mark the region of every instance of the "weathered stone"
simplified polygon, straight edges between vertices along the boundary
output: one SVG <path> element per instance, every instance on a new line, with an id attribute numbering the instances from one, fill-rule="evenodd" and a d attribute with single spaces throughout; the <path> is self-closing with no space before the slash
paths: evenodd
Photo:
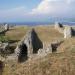
<path id="1" fill-rule="evenodd" d="M 52 48 L 50 43 L 47 48 L 46 53 L 52 53 Z"/>
<path id="2" fill-rule="evenodd" d="M 9 30 L 9 25 L 7 24 L 4 25 L 5 30 Z"/>
<path id="3" fill-rule="evenodd" d="M 4 51 L 8 49 L 9 47 L 9 43 L 3 43 L 3 49 Z"/>
<path id="4" fill-rule="evenodd" d="M 63 28 L 63 25 L 61 23 L 55 22 L 55 26 L 56 30 L 58 28 Z"/>
<path id="5" fill-rule="evenodd" d="M 56 22 L 55 25 L 55 29 L 56 29 L 61 33 L 63 33 L 64 29 L 64 26 L 60 23 Z"/>
<path id="6" fill-rule="evenodd" d="M 50 43 L 49 45 L 46 45 L 48 46 L 42 49 L 39 49 L 38 52 L 38 56 L 42 56 L 42 57 L 50 53 L 52 53 L 52 48 Z"/>
<path id="7" fill-rule="evenodd" d="M 25 37 L 24 35 L 24 37 L 20 42 L 16 49 L 15 48 L 15 53 L 19 58 L 20 59 L 24 58 L 22 59 L 24 59 L 29 57 L 33 54 L 38 52 L 39 49 L 43 47 L 41 40 L 39 39 L 34 29 L 33 29 L 27 33 Z"/>
<path id="8" fill-rule="evenodd" d="M 72 36 L 72 27 L 66 26 L 64 30 L 64 38 L 71 38 Z"/>
<path id="9" fill-rule="evenodd" d="M 45 54 L 45 50 L 43 49 L 39 49 L 38 51 L 38 55 L 42 54 L 40 55 L 44 54 L 43 55 Z"/>
<path id="10" fill-rule="evenodd" d="M 0 51 L 4 52 L 5 51 L 9 49 L 9 43 L 0 43 Z"/>
<path id="11" fill-rule="evenodd" d="M 58 53 L 56 52 L 58 52 L 58 48 L 63 42 L 63 40 L 57 40 L 51 43 L 52 54 L 54 52 Z"/>

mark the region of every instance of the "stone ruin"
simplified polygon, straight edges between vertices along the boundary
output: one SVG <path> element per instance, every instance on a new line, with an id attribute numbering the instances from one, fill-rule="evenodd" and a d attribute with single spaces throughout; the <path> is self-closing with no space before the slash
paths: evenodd
<path id="1" fill-rule="evenodd" d="M 9 30 L 9 25 L 8 24 L 4 24 L 4 28 L 6 31 Z"/>
<path id="2" fill-rule="evenodd" d="M 57 22 L 55 22 L 55 28 L 63 28 L 63 25 L 61 23 Z"/>
<path id="3" fill-rule="evenodd" d="M 64 29 L 64 27 L 61 23 L 55 22 L 55 29 L 56 29 L 61 33 L 63 33 Z"/>
<path id="4" fill-rule="evenodd" d="M 18 44 L 16 48 L 14 53 L 11 55 L 7 57 L 7 58 L 11 60 L 13 58 L 14 59 L 15 58 L 20 62 L 27 60 L 27 59 L 32 57 L 32 56 L 36 57 L 34 56 L 36 53 L 37 57 L 42 56 L 44 56 L 50 53 L 58 52 L 57 51 L 58 46 L 63 42 L 61 41 L 59 41 L 53 42 L 49 44 L 46 43 L 45 45 L 39 38 L 35 30 L 33 29 L 31 29 L 31 30 L 27 32 L 27 33 L 24 37 Z M 72 37 L 72 33 L 73 31 L 71 27 L 67 26 L 64 27 L 62 24 L 58 23 L 55 25 L 55 28 L 60 31 L 59 32 L 63 31 L 61 32 L 64 34 L 64 38 L 68 38 Z M 7 44 L 6 43 L 3 47 L 4 49 L 7 48 Z M 47 48 L 46 46 L 47 44 Z M 60 29 L 62 30 L 59 30 Z"/>
<path id="5" fill-rule="evenodd" d="M 19 43 L 16 49 L 15 48 L 15 53 L 18 57 L 18 60 L 21 61 L 25 60 L 32 55 L 37 53 L 39 49 L 43 48 L 43 45 L 40 39 L 39 39 L 37 34 L 34 29 L 30 30 L 26 35 L 25 37 L 24 35 L 24 37 Z"/>
<path id="6" fill-rule="evenodd" d="M 43 43 L 43 48 L 38 50 L 38 51 L 37 55 L 42 57 L 50 53 L 52 53 L 52 49 L 51 44 L 48 45 L 47 43 Z M 47 45 L 47 46 L 46 47 L 46 45 Z"/>
<path id="7" fill-rule="evenodd" d="M 75 31 L 72 27 L 68 26 L 64 26 L 61 24 L 57 22 L 55 24 L 55 29 L 57 30 L 64 35 L 64 38 L 72 38 L 70 37 L 75 36 Z"/>
<path id="8" fill-rule="evenodd" d="M 50 43 L 45 43 L 40 40 L 35 30 L 33 29 L 31 29 L 31 30 L 27 32 L 27 33 L 23 38 L 18 44 L 13 54 L 10 54 L 10 56 L 7 56 L 7 60 L 14 60 L 20 62 L 22 62 L 28 59 L 29 58 L 35 57 L 35 58 L 42 56 L 40 57 L 42 57 L 50 53 L 58 52 L 57 51 L 58 46 L 63 42 L 59 41 L 56 41 L 49 44 Z M 8 47 L 8 44 L 4 44 L 6 45 L 2 47 L 5 49 Z M 35 55 L 36 55 L 37 56 L 35 56 Z"/>
<path id="9" fill-rule="evenodd" d="M 31 56 L 37 55 L 37 57 L 42 56 L 42 57 L 50 53 L 58 52 L 57 51 L 57 47 L 62 43 L 60 42 L 56 41 L 58 42 L 53 42 L 48 45 L 48 44 L 46 44 L 42 43 L 38 36 L 37 35 L 37 34 L 34 29 L 30 30 L 26 35 L 25 37 L 24 35 L 24 37 L 19 43 L 15 50 L 15 55 L 16 55 L 19 62 L 27 60 L 27 59 L 33 57 Z M 47 45 L 47 47 L 45 46 Z"/>
<path id="10" fill-rule="evenodd" d="M 38 52 L 38 54 L 37 55 L 42 57 L 50 53 L 58 53 L 58 48 L 63 42 L 63 40 L 59 40 L 55 41 L 50 43 L 51 44 L 43 43 L 43 49 L 39 49 Z"/>
<path id="11" fill-rule="evenodd" d="M 72 27 L 66 26 L 64 30 L 64 38 L 71 38 L 72 36 Z"/>
<path id="12" fill-rule="evenodd" d="M 9 24 L 1 24 L 0 27 L 0 34 L 5 34 L 5 31 L 6 33 L 9 29 Z"/>
<path id="13" fill-rule="evenodd" d="M 0 42 L 0 52 L 4 52 L 9 49 L 9 43 L 8 42 L 4 43 Z"/>

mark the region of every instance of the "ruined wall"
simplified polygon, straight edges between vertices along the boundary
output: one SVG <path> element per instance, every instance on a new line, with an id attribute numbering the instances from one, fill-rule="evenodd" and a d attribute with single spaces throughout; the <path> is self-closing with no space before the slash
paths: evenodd
<path id="1" fill-rule="evenodd" d="M 22 56 L 25 60 L 26 56 L 27 58 L 31 56 L 33 54 L 37 53 L 40 48 L 44 48 L 43 47 L 42 43 L 34 29 L 32 29 L 28 32 L 27 33 L 24 37 L 19 43 L 16 49 L 15 50 L 15 54 L 21 59 L 23 58 L 21 58 Z"/>

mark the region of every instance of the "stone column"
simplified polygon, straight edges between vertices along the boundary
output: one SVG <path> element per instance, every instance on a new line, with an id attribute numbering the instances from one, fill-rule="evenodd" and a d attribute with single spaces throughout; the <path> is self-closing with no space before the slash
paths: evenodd
<path id="1" fill-rule="evenodd" d="M 72 27 L 67 26 L 66 28 L 65 26 L 64 33 L 64 38 L 71 38 L 72 36 Z"/>

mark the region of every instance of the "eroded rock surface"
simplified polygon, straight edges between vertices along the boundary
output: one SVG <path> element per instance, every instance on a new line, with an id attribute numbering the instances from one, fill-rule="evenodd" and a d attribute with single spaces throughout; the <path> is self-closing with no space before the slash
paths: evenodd
<path id="1" fill-rule="evenodd" d="M 19 44 L 15 50 L 15 54 L 18 56 L 19 60 L 22 59 L 26 59 L 32 55 L 32 54 L 36 54 L 40 48 L 44 48 L 43 47 L 41 40 L 39 39 L 37 34 L 34 29 L 33 29 L 29 31 L 19 43 Z"/>

